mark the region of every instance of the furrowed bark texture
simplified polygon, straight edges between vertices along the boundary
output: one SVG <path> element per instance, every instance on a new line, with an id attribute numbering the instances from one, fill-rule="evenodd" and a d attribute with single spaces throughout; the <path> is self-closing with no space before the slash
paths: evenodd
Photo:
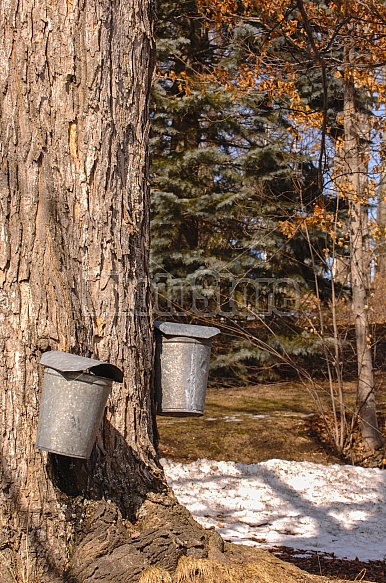
<path id="1" fill-rule="evenodd" d="M 1 433 L 0 581 L 135 581 L 144 567 L 163 556 L 170 569 L 178 556 L 190 548 L 202 547 L 202 535 L 186 513 L 163 536 L 173 548 L 173 531 L 186 527 L 186 546 L 172 557 L 154 542 L 146 522 L 147 508 L 157 517 L 165 508 L 178 515 L 167 492 L 156 456 L 152 399 L 152 338 L 148 273 L 149 211 L 147 174 L 148 100 L 153 58 L 152 5 L 149 0 L 51 0 L 3 0 L 0 6 L 0 106 L 1 124 L 0 163 L 0 335 Z M 125 385 L 114 385 L 101 431 L 89 462 L 42 452 L 34 448 L 43 370 L 38 364 L 42 352 L 52 349 L 106 360 L 124 369 Z"/>

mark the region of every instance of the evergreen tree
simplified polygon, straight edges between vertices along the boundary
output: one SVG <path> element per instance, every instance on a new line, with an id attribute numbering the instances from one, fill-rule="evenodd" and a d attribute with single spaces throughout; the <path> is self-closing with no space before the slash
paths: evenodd
<path id="1" fill-rule="evenodd" d="M 271 105 L 265 93 L 252 88 L 241 95 L 219 82 L 228 76 L 233 77 L 244 61 L 255 31 L 246 23 L 235 28 L 217 26 L 197 11 L 197 2 L 183 2 L 177 7 L 166 1 L 159 4 L 158 47 L 158 73 L 153 91 L 152 114 L 152 267 L 156 288 L 156 309 L 161 317 L 214 317 L 230 329 L 231 344 L 226 342 L 214 365 L 227 370 L 237 362 L 238 370 L 261 363 L 266 368 L 276 362 L 283 342 L 289 350 L 307 353 L 315 348 L 315 339 L 296 325 L 296 317 L 289 318 L 289 312 L 296 311 L 300 290 L 312 290 L 315 284 L 314 269 L 307 240 L 300 231 L 289 239 L 280 227 L 299 206 L 299 187 L 306 206 L 317 197 L 317 176 L 313 162 L 294 149 L 296 139 L 291 131 L 290 120 L 281 109 Z M 325 246 L 325 233 L 318 231 L 313 243 L 321 249 Z M 256 346 L 252 341 L 258 336 L 268 344 Z M 324 274 L 321 262 L 319 268 L 322 283 Z"/>

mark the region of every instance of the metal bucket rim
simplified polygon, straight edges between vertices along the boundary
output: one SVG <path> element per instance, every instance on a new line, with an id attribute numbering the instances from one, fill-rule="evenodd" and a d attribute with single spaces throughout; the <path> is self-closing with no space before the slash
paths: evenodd
<path id="1" fill-rule="evenodd" d="M 211 338 L 215 336 L 220 333 L 220 329 L 210 326 L 195 325 L 178 323 L 179 322 L 162 322 L 156 320 L 154 323 L 155 332 L 158 334 L 174 335 L 187 337 L 204 338 Z"/>

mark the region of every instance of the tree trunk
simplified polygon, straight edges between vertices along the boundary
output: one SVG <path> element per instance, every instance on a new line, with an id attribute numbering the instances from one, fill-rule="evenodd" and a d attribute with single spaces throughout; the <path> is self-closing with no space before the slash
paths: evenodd
<path id="1" fill-rule="evenodd" d="M 167 490 L 155 450 L 156 437 L 152 399 L 152 362 L 153 346 L 148 275 L 149 209 L 147 173 L 148 99 L 153 66 L 153 4 L 147 0 L 111 0 L 19 2 L 7 1 L 0 4 L 1 33 L 0 48 L 1 167 L 0 296 L 1 468 L 0 581 L 134 581 L 148 564 L 159 561 L 171 570 L 185 549 L 203 547 L 204 534 L 180 508 L 177 522 L 185 528 L 184 544 L 177 545 L 172 525 L 167 528 L 166 509 L 176 506 Z M 101 431 L 89 461 L 69 458 L 34 449 L 43 371 L 38 364 L 42 352 L 52 349 L 106 360 L 124 369 L 124 385 L 114 385 Z M 147 523 L 149 510 L 163 519 L 158 531 Z"/>
<path id="2" fill-rule="evenodd" d="M 384 308 L 385 303 L 384 301 L 385 295 L 384 283 L 386 279 L 386 173 L 383 165 L 381 173 L 380 180 L 377 192 L 377 226 L 379 230 L 379 235 L 376 244 L 376 257 L 375 282 L 375 293 L 377 301 L 375 305 L 378 310 L 380 301 L 380 307 Z M 381 77 L 382 83 L 386 88 L 386 67 L 382 67 L 381 72 Z M 384 129 L 382 135 L 382 147 L 385 147 L 386 143 L 386 129 Z M 385 317 L 384 309 L 382 316 Z"/>
<path id="3" fill-rule="evenodd" d="M 373 285 L 372 303 L 374 311 L 374 318 L 375 322 L 382 323 L 386 322 L 386 303 L 385 299 L 386 291 L 385 285 L 386 281 L 386 173 L 384 167 L 382 167 L 380 178 L 380 182 L 377 191 L 377 225 L 378 235 L 375 239 L 375 256 L 376 260 L 375 267 L 375 273 Z M 386 67 L 382 67 L 381 72 L 381 77 L 382 83 L 386 88 Z M 386 129 L 383 130 L 382 137 L 382 147 L 386 146 Z"/>
<path id="4" fill-rule="evenodd" d="M 366 445 L 372 450 L 380 448 L 383 444 L 383 439 L 378 427 L 374 390 L 373 365 L 369 319 L 369 299 L 370 269 L 368 235 L 368 196 L 367 187 L 368 175 L 367 170 L 368 162 L 366 140 L 369 132 L 363 131 L 363 118 L 356 108 L 354 84 L 348 73 L 344 81 L 344 126 L 345 138 L 343 151 L 345 156 L 343 164 L 347 173 L 345 192 L 349 206 L 350 256 L 350 268 L 352 295 L 352 309 L 355 325 L 358 371 L 358 405 L 360 413 L 362 438 Z M 346 64 L 350 65 L 352 56 L 350 47 L 345 47 L 345 54 Z"/>
<path id="5" fill-rule="evenodd" d="M 380 231 L 380 236 L 379 241 L 376 246 L 377 250 L 376 257 L 377 258 L 376 273 L 377 280 L 382 287 L 383 288 L 383 282 L 385 282 L 386 276 L 386 244 L 385 240 L 386 236 L 386 174 L 382 172 L 381 181 L 377 193 L 377 226 Z M 386 289 L 383 289 L 383 297 Z"/>

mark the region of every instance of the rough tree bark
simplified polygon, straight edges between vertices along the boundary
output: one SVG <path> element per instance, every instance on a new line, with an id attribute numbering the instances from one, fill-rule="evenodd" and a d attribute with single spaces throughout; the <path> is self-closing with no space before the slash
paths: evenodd
<path id="1" fill-rule="evenodd" d="M 152 342 L 148 264 L 149 237 L 147 168 L 148 98 L 153 66 L 153 5 L 151 0 L 68 0 L 64 3 L 53 0 L 4 0 L 0 5 L 0 109 L 1 113 L 0 176 L 0 304 L 1 466 L 0 581 L 135 581 L 146 566 L 157 562 L 172 570 L 181 553 L 202 556 L 205 536 L 167 492 L 155 450 L 156 434 L 151 400 Z M 42 352 L 53 349 L 109 360 L 124 370 L 125 384 L 114 386 L 103 425 L 89 462 L 37 451 L 34 446 L 37 424 L 42 371 L 38 363 Z"/>

